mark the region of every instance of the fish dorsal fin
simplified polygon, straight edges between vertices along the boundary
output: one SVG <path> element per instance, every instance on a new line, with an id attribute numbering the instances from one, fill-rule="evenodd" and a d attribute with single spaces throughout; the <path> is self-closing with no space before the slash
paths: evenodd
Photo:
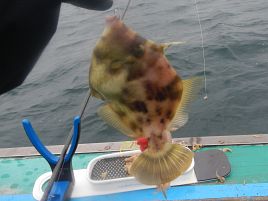
<path id="1" fill-rule="evenodd" d="M 183 91 L 181 100 L 179 105 L 173 118 L 169 127 L 170 130 L 172 131 L 176 130 L 180 128 L 186 124 L 188 120 L 188 115 L 189 107 L 192 101 L 194 101 L 197 97 L 202 85 L 202 78 L 200 77 L 195 77 L 185 80 L 181 81 L 183 82 Z"/>
<path id="2" fill-rule="evenodd" d="M 160 43 L 160 47 L 162 48 L 162 52 L 164 53 L 166 49 L 167 49 L 172 46 L 175 46 L 180 45 L 186 43 L 182 41 L 183 42 L 179 41 L 174 41 L 172 42 Z"/>
<path id="3" fill-rule="evenodd" d="M 122 107 L 117 107 L 114 104 L 110 103 L 100 107 L 98 111 L 98 115 L 111 126 L 118 130 L 122 133 L 132 138 L 134 137 L 134 132 L 127 126 L 125 122 L 122 121 L 122 115 L 126 113 L 125 112 Z M 114 108 L 114 107 L 116 107 L 116 111 Z"/>
<path id="4" fill-rule="evenodd" d="M 185 42 L 183 41 L 175 41 L 171 42 L 161 43 L 160 45 L 165 49 L 169 48 L 169 47 L 178 45 L 185 44 Z"/>

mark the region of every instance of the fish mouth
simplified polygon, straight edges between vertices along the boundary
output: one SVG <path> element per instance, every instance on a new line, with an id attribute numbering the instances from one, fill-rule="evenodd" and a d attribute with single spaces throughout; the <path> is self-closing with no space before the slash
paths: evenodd
<path id="1" fill-rule="evenodd" d="M 115 22 L 119 20 L 117 16 L 107 16 L 106 19 L 106 24 L 109 25 L 110 25 L 114 22 Z"/>

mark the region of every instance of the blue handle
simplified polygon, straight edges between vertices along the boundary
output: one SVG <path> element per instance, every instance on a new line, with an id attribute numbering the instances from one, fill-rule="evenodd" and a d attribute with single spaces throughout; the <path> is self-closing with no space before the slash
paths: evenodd
<path id="1" fill-rule="evenodd" d="M 66 200 L 66 198 L 68 194 L 68 190 L 70 187 L 70 182 L 62 181 L 58 181 L 60 182 L 54 182 L 53 186 L 49 195 L 47 201 L 62 201 Z"/>
<path id="2" fill-rule="evenodd" d="M 54 180 L 52 188 L 49 193 L 46 201 L 63 201 L 67 200 L 68 196 L 72 189 L 74 184 L 74 178 L 71 160 L 77 147 L 80 133 L 80 117 L 76 116 L 73 121 L 73 133 L 71 141 L 71 144 L 69 149 L 65 156 L 63 165 L 62 170 L 56 182 Z M 27 135 L 31 142 L 39 153 L 47 160 L 52 170 L 53 171 L 59 160 L 59 157 L 56 156 L 51 153 L 42 143 L 38 137 L 31 124 L 29 120 L 25 119 L 22 122 L 25 131 Z"/>
<path id="3" fill-rule="evenodd" d="M 27 135 L 31 142 L 40 154 L 47 160 L 49 164 L 55 166 L 57 163 L 59 159 L 60 158 L 56 156 L 51 153 L 42 143 L 38 137 L 38 136 L 34 130 L 29 120 L 25 119 L 22 122 L 24 129 Z M 77 145 L 78 138 L 79 132 L 80 118 L 81 117 L 77 116 L 74 118 L 73 125 L 74 123 L 73 135 L 71 145 L 69 150 L 65 157 L 64 161 L 66 162 L 70 160 L 71 159 Z"/>
<path id="4" fill-rule="evenodd" d="M 79 131 L 80 121 L 80 117 L 78 116 L 76 116 L 73 121 L 73 135 L 70 148 L 67 154 L 66 153 L 65 162 L 70 161 L 76 149 L 78 143 Z"/>

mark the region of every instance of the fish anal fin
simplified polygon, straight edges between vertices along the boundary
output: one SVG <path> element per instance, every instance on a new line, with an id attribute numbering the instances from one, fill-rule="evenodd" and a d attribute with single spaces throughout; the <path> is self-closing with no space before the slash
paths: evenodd
<path id="1" fill-rule="evenodd" d="M 200 77 L 195 77 L 185 80 L 181 81 L 183 82 L 183 88 L 182 97 L 175 114 L 173 118 L 169 127 L 169 129 L 174 131 L 175 130 L 182 127 L 183 126 L 187 123 L 188 119 L 188 113 L 190 104 L 197 98 L 199 93 L 202 86 L 202 78 Z"/>
<path id="2" fill-rule="evenodd" d="M 134 133 L 133 132 L 126 124 L 122 119 L 122 115 L 126 115 L 123 113 L 125 112 L 119 109 L 121 108 L 116 108 L 116 110 L 113 109 L 112 104 L 107 104 L 102 106 L 101 106 L 98 111 L 98 115 L 108 124 L 118 130 L 122 133 L 132 138 L 134 137 Z"/>

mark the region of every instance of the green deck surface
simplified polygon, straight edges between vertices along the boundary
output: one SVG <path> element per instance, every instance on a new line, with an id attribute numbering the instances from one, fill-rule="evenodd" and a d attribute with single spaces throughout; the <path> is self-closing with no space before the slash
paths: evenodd
<path id="1" fill-rule="evenodd" d="M 234 184 L 260 183 L 268 183 L 268 173 L 266 170 L 268 166 L 268 145 L 258 145 L 250 146 L 223 146 L 204 148 L 200 151 L 212 149 L 218 149 L 222 150 L 224 148 L 230 148 L 233 152 L 225 152 L 230 162 L 231 166 L 231 173 L 226 179 L 225 183 Z"/>
<path id="2" fill-rule="evenodd" d="M 251 146 L 218 146 L 206 148 L 202 148 L 201 150 L 230 148 L 233 152 L 225 152 L 230 162 L 232 170 L 230 175 L 226 179 L 226 183 L 236 184 L 255 183 L 268 183 L 268 172 L 264 170 L 266 170 L 268 166 L 268 145 L 255 145 Z M 31 193 L 35 180 L 42 174 L 46 172 L 51 171 L 47 163 L 43 158 L 39 157 L 31 157 L 29 158 L 0 158 L 0 194 L 27 194 Z M 89 161 L 98 156 L 103 154 L 100 153 L 96 154 L 78 154 L 74 156 L 73 161 L 73 165 L 74 169 L 85 169 Z"/>
<path id="3" fill-rule="evenodd" d="M 24 194 L 31 193 L 34 185 L 35 180 L 42 174 L 46 172 L 51 171 L 49 166 L 45 159 L 41 157 L 30 157 L 26 158 L 4 158 L 0 159 L 0 194 Z M 73 157 L 73 169 L 85 169 L 89 161 L 98 156 L 103 155 L 100 153 L 95 154 L 78 154 Z"/>

